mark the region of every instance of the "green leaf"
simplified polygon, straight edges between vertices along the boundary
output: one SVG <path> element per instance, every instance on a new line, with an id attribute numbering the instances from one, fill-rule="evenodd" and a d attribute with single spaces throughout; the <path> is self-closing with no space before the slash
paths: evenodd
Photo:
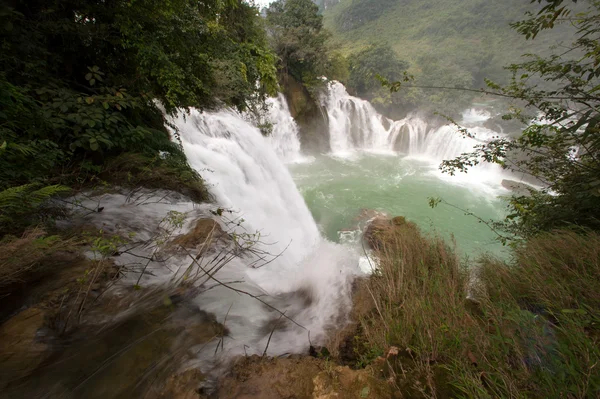
<path id="1" fill-rule="evenodd" d="M 92 72 L 88 73 L 85 75 L 85 79 L 89 81 L 90 80 L 92 79 L 92 73 L 90 73 Z"/>
<path id="2" fill-rule="evenodd" d="M 367 398 L 369 396 L 370 392 L 370 388 L 371 387 L 367 386 L 363 388 L 362 389 L 360 395 L 361 398 Z"/>

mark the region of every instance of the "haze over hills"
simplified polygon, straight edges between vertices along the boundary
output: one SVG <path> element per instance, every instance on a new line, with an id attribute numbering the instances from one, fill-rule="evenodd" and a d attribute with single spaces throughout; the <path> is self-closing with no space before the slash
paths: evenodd
<path id="1" fill-rule="evenodd" d="M 543 34 L 534 41 L 527 42 L 508 25 L 522 19 L 526 11 L 535 11 L 539 6 L 520 0 L 505 0 L 494 2 L 479 0 L 343 0 L 336 4 L 326 1 L 320 4 L 324 17 L 325 26 L 332 34 L 333 47 L 341 50 L 344 55 L 353 54 L 373 44 L 389 44 L 402 60 L 410 61 L 410 71 L 416 75 L 426 75 L 429 83 L 468 84 L 479 87 L 484 84 L 483 77 L 498 80 L 506 79 L 509 74 L 502 68 L 510 63 L 519 61 L 524 53 L 545 53 L 549 46 L 559 44 L 569 27 L 564 25 Z"/>

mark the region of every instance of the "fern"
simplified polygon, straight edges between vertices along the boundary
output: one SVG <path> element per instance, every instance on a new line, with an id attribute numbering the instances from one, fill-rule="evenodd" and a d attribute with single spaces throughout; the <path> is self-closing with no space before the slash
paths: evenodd
<path id="1" fill-rule="evenodd" d="M 68 187 L 60 185 L 55 185 L 43 186 L 35 183 L 11 187 L 0 192 L 0 233 L 14 232 L 22 229 L 28 225 L 38 223 L 46 219 L 57 207 L 55 204 L 51 204 L 51 199 L 67 192 L 71 190 Z"/>

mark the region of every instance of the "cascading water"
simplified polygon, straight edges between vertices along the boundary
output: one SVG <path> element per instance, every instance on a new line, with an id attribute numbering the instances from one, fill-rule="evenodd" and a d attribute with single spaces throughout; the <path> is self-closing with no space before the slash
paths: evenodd
<path id="1" fill-rule="evenodd" d="M 300 152 L 299 130 L 297 125 L 290 113 L 288 105 L 284 95 L 279 93 L 277 97 L 268 98 L 266 102 L 269 109 L 268 114 L 268 119 L 272 126 L 272 130 L 267 140 L 275 151 L 281 160 L 287 163 L 300 161 L 303 159 Z"/>
<path id="2" fill-rule="evenodd" d="M 346 154 L 356 149 L 377 150 L 387 150 L 389 146 L 387 141 L 388 131 L 384 126 L 385 118 L 376 112 L 372 105 L 367 101 L 349 95 L 342 84 L 336 81 L 328 82 L 327 94 L 322 99 L 322 103 L 326 110 L 329 121 L 330 144 L 332 153 L 338 155 Z"/>
<path id="3" fill-rule="evenodd" d="M 243 289 L 259 294 L 267 294 L 263 299 L 304 327 L 298 327 L 289 323 L 274 334 L 269 343 L 269 353 L 278 354 L 305 350 L 308 345 L 308 330 L 313 343 L 324 339 L 326 329 L 339 322 L 350 305 L 350 285 L 354 275 L 359 272 L 358 257 L 352 250 L 322 239 L 312 216 L 286 168 L 258 129 L 242 119 L 240 115 L 230 111 L 203 114 L 193 110 L 187 117 L 180 116 L 173 121 L 178 128 L 185 153 L 192 167 L 201 172 L 220 206 L 234 210 L 243 220 L 236 229 L 239 233 L 259 231 L 262 238 L 258 248 L 274 255 L 281 254 L 260 269 L 252 269 L 247 266 L 253 259 L 237 259 L 219 272 L 220 279 L 243 281 Z M 227 327 L 233 339 L 226 348 L 231 354 L 262 353 L 265 347 L 272 324 L 281 316 L 257 301 L 233 293 L 224 287 L 216 287 L 199 296 L 197 302 L 202 309 L 215 314 L 220 321 L 227 315 Z"/>
<path id="4" fill-rule="evenodd" d="M 464 111 L 462 122 L 474 137 L 465 137 L 453 125 L 433 126 L 414 114 L 398 121 L 391 121 L 382 116 L 366 101 L 349 95 L 341 83 L 333 81 L 329 83 L 327 94 L 322 101 L 329 117 L 329 130 L 332 154 L 338 156 L 345 156 L 349 152 L 358 150 L 369 151 L 393 151 L 429 162 L 437 167 L 441 161 L 454 158 L 462 154 L 473 151 L 474 146 L 488 141 L 499 134 L 480 125 L 492 116 L 488 111 L 474 108 Z M 455 182 L 485 181 L 489 183 L 500 184 L 504 172 L 496 165 L 485 164 L 471 168 L 468 179 L 454 178 Z M 439 177 L 446 178 L 446 176 L 436 172 Z"/>

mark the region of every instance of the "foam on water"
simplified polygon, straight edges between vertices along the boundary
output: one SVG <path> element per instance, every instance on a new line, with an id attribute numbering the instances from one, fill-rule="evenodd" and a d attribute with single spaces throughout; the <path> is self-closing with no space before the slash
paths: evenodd
<path id="1" fill-rule="evenodd" d="M 351 161 L 360 159 L 360 152 L 367 152 L 382 155 L 401 155 L 428 163 L 432 169 L 431 174 L 452 184 L 468 185 L 494 196 L 505 192 L 501 185 L 502 179 L 508 176 L 498 165 L 482 164 L 469 169 L 468 174 L 460 173 L 454 176 L 442 173 L 438 168 L 441 162 L 472 151 L 476 145 L 484 143 L 501 134 L 485 128 L 481 124 L 492 116 L 489 111 L 477 108 L 468 109 L 463 114 L 462 123 L 469 126 L 469 131 L 474 137 L 466 137 L 459 132 L 458 128 L 452 125 L 432 125 L 417 115 L 410 115 L 402 120 L 392 121 L 378 114 L 371 104 L 364 100 L 349 95 L 341 83 L 333 81 L 328 83 L 327 95 L 323 97 L 322 104 L 326 109 L 329 120 L 329 130 L 331 146 L 331 156 Z"/>
<path id="2" fill-rule="evenodd" d="M 274 334 L 269 345 L 269 353 L 300 352 L 308 347 L 308 329 L 313 343 L 322 341 L 327 329 L 342 321 L 350 305 L 350 287 L 353 277 L 359 272 L 357 253 L 352 249 L 324 240 L 321 236 L 311 214 L 290 175 L 273 148 L 280 148 L 262 136 L 259 130 L 231 111 L 204 113 L 193 111 L 186 118 L 181 115 L 173 120 L 179 131 L 185 152 L 191 165 L 201 171 L 219 205 L 233 209 L 243 220 L 236 229 L 239 233 L 260 231 L 263 243 L 259 248 L 272 254 L 281 254 L 262 268 L 254 269 L 246 267 L 251 259 L 237 259 L 220 272 L 220 278 L 245 282 L 241 285 L 258 294 L 268 294 L 263 298 L 305 328 L 283 321 L 281 330 Z M 233 338 L 225 346 L 229 354 L 263 353 L 270 331 L 267 327 L 281 316 L 256 300 L 233 293 L 223 287 L 216 287 L 197 298 L 201 308 L 217 315 L 217 320 L 222 320 L 227 313 L 227 326 Z"/>

